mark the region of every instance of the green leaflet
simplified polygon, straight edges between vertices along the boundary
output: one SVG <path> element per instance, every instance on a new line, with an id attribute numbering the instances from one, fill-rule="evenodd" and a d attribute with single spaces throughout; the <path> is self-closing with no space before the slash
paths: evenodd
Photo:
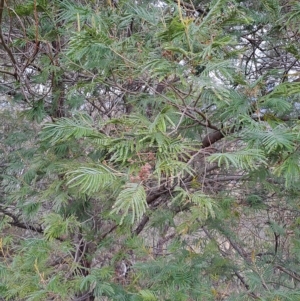
<path id="1" fill-rule="evenodd" d="M 121 213 L 122 215 L 121 219 L 119 223 L 121 225 L 123 222 L 125 217 L 129 214 L 132 216 L 131 221 L 132 224 L 137 220 L 141 219 L 147 208 L 146 195 L 143 185 L 139 183 L 127 183 L 123 188 L 119 194 L 113 206 L 111 213 Z"/>

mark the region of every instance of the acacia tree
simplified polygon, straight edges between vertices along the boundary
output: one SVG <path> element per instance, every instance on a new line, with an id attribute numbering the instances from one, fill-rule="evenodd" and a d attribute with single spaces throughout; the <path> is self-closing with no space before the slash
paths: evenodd
<path id="1" fill-rule="evenodd" d="M 88 1 L 33 1 L 12 3 L 1 0 L 0 5 L 1 77 L 2 105 L 1 152 L 1 211 L 2 216 L 1 261 L 1 297 L 8 300 L 138 300 L 293 300 L 299 295 L 300 272 L 298 267 L 299 225 L 299 131 L 298 34 L 299 4 L 288 1 L 203 1 L 185 2 L 123 1 L 116 2 Z"/>

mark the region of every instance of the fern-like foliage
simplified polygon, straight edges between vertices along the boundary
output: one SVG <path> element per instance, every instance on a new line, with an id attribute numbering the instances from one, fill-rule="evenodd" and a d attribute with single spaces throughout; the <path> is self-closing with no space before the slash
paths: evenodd
<path id="1" fill-rule="evenodd" d="M 231 164 L 232 165 L 237 168 L 249 170 L 255 169 L 259 167 L 261 165 L 265 165 L 267 164 L 265 155 L 263 151 L 262 150 L 254 149 L 245 149 L 240 151 L 229 153 L 216 153 L 209 156 L 208 159 L 211 162 L 217 162 L 220 167 L 223 163 L 228 168 Z"/>
<path id="2" fill-rule="evenodd" d="M 141 219 L 147 208 L 146 195 L 144 187 L 139 183 L 127 183 L 122 190 L 118 196 L 111 212 L 112 213 L 117 213 L 121 212 L 122 216 L 120 222 L 122 224 L 125 217 L 130 213 L 132 217 L 131 220 L 132 224 L 136 219 Z"/>
<path id="3" fill-rule="evenodd" d="M 72 119 L 66 118 L 62 118 L 56 122 L 47 124 L 44 127 L 43 136 L 42 134 L 41 139 L 46 141 L 52 144 L 56 144 L 61 141 L 73 137 L 78 138 L 87 137 L 92 135 L 101 138 L 101 134 L 96 132 L 92 127 L 92 121 L 87 114 L 76 114 Z"/>
<path id="4" fill-rule="evenodd" d="M 69 217 L 65 219 L 60 215 L 58 214 L 54 214 L 54 213 L 45 217 L 45 228 L 44 232 L 47 239 L 51 239 L 58 238 L 65 235 L 70 235 L 68 234 L 73 233 L 80 224 L 79 224 L 74 216 Z"/>
<path id="5" fill-rule="evenodd" d="M 75 187 L 79 188 L 82 193 L 92 194 L 106 188 L 107 186 L 112 185 L 116 178 L 115 173 L 107 167 L 99 164 L 96 168 L 83 167 L 79 167 L 77 170 L 69 171 L 66 175 L 70 180 L 66 183 L 70 188 Z"/>

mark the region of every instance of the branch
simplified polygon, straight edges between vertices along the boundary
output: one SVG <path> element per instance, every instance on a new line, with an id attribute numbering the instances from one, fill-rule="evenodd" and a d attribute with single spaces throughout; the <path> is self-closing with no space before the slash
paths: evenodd
<path id="1" fill-rule="evenodd" d="M 202 143 L 202 148 L 204 148 L 208 147 L 225 137 L 226 135 L 231 134 L 235 132 L 237 128 L 235 126 L 234 126 L 227 132 L 226 133 L 224 129 L 217 130 L 209 133 L 203 138 Z M 239 130 L 241 127 L 238 128 Z"/>
<path id="2" fill-rule="evenodd" d="M 24 223 L 20 221 L 18 216 L 15 215 L 7 210 L 3 208 L 0 208 L 0 212 L 1 212 L 5 215 L 10 217 L 14 221 L 7 222 L 11 225 L 20 228 L 28 230 L 29 229 L 36 232 L 41 233 L 43 234 L 44 232 L 43 228 L 39 225 L 40 226 L 35 226 Z"/>
<path id="3" fill-rule="evenodd" d="M 39 225 L 34 226 L 34 225 L 27 224 L 23 222 L 20 221 L 18 216 L 15 215 L 4 208 L 2 208 L 0 207 L 0 212 L 1 212 L 5 215 L 10 217 L 14 221 L 7 222 L 12 226 L 27 230 L 31 230 L 41 234 L 44 234 L 44 229 Z M 56 240 L 60 241 L 64 241 L 64 239 L 60 238 L 56 238 Z M 1 206 L 3 206 L 4 205 L 0 205 Z"/>
<path id="4" fill-rule="evenodd" d="M 205 177 L 204 182 L 219 182 L 234 181 L 238 181 L 242 179 L 245 180 L 245 176 L 243 175 L 230 175 L 232 176 L 227 176 L 212 178 L 206 178 Z"/>
<path id="5" fill-rule="evenodd" d="M 222 139 L 225 135 L 223 131 L 222 130 L 219 130 L 211 132 L 204 137 L 202 141 L 202 148 L 205 148 L 210 146 L 216 142 Z"/>
<path id="6" fill-rule="evenodd" d="M 149 216 L 147 215 L 145 215 L 142 219 L 138 226 L 137 227 L 133 232 L 132 234 L 135 235 L 139 235 L 142 231 L 147 223 L 148 223 L 149 219 Z"/>
<path id="7" fill-rule="evenodd" d="M 174 0 L 174 1 L 177 5 L 179 2 L 181 6 L 190 10 L 195 11 L 196 11 L 202 15 L 205 16 L 208 14 L 208 10 L 206 10 L 202 8 L 199 6 L 196 7 L 192 4 L 182 1 Z"/>
<path id="8" fill-rule="evenodd" d="M 295 280 L 299 282 L 300 282 L 300 275 L 299 275 L 296 273 L 292 271 L 287 270 L 287 269 L 279 265 L 278 265 L 274 267 L 276 267 L 276 268 L 285 273 L 291 277 Z"/>
<path id="9" fill-rule="evenodd" d="M 16 69 L 17 63 L 11 51 L 7 45 L 6 44 L 3 35 L 2 31 L 2 27 L 4 4 L 4 0 L 0 0 L 0 41 L 3 46 L 3 47 L 7 53 L 15 67 Z M 18 77 L 16 71 L 14 74 L 14 78 L 15 77 L 17 81 L 18 79 Z"/>
<path id="10" fill-rule="evenodd" d="M 108 230 L 108 231 L 101 235 L 100 240 L 98 241 L 102 241 L 106 236 L 114 231 L 118 226 L 118 224 L 117 224 L 113 226 L 112 227 L 112 228 Z"/>
<path id="11" fill-rule="evenodd" d="M 15 73 L 7 72 L 9 71 L 0 70 L 0 73 L 7 74 L 13 76 L 14 78 L 16 74 Z"/>
<path id="12" fill-rule="evenodd" d="M 234 266 L 233 269 L 235 276 L 239 279 L 246 289 L 248 294 L 253 298 L 256 299 L 260 299 L 255 293 L 250 291 L 250 287 L 249 286 L 246 282 L 244 278 Z M 208 230 L 203 226 L 202 228 L 207 237 L 211 240 L 215 242 L 217 241 L 212 237 L 212 236 Z M 220 248 L 218 242 L 217 244 L 218 248 L 220 253 L 221 253 L 222 257 L 226 258 L 227 256 L 227 254 Z"/>

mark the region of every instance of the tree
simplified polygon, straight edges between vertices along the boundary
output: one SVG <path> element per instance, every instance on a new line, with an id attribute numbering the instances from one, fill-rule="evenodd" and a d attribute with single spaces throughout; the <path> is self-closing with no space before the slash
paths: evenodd
<path id="1" fill-rule="evenodd" d="M 38 0 L 9 3 L 2 0 L 0 4 L 1 78 L 2 104 L 1 153 L 1 249 L 1 298 L 10 300 L 295 300 L 299 294 L 299 179 L 299 77 L 298 30 L 299 4 L 288 1 L 196 1 L 188 3 L 177 1 L 156 2 L 152 1 L 49 1 Z"/>

